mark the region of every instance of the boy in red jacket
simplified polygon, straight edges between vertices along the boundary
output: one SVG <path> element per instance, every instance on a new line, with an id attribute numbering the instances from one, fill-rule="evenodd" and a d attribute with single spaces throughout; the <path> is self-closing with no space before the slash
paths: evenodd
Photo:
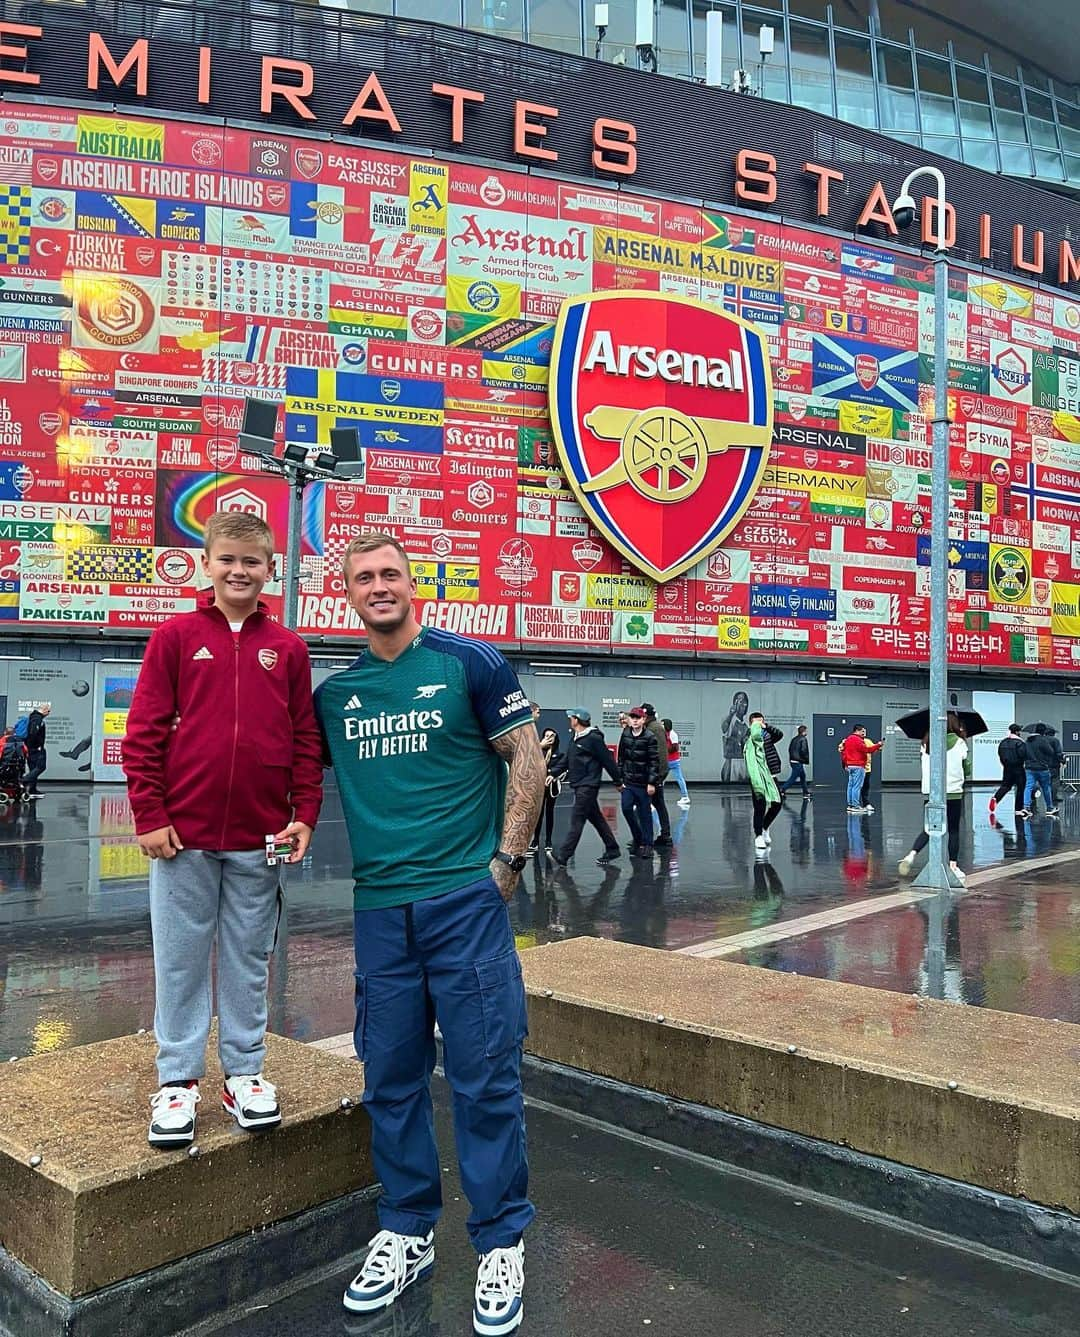
<path id="1" fill-rule="evenodd" d="M 155 972 L 159 1091 L 153 1098 L 149 1143 L 171 1148 L 192 1143 L 211 1016 L 210 955 L 216 937 L 220 1053 L 225 1076 L 223 1103 L 242 1128 L 267 1128 L 281 1122 L 276 1089 L 263 1078 L 269 961 L 275 944 L 281 907 L 280 868 L 267 865 L 266 836 L 294 845 L 288 862 L 302 860 L 320 811 L 322 779 L 321 741 L 313 709 L 310 661 L 304 641 L 269 618 L 258 596 L 273 573 L 273 537 L 266 523 L 250 513 L 220 512 L 211 516 L 205 528 L 203 568 L 214 588 L 196 612 L 177 616 L 157 629 L 149 640 L 128 719 L 122 755 L 139 844 L 150 863 L 150 903 Z"/>

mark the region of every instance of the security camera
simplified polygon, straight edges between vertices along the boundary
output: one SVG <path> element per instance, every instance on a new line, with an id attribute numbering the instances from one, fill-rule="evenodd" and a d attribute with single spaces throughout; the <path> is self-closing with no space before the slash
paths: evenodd
<path id="1" fill-rule="evenodd" d="M 905 193 L 899 196 L 893 205 L 893 217 L 898 229 L 905 229 L 911 226 L 914 221 L 917 210 L 916 200 L 909 194 Z"/>

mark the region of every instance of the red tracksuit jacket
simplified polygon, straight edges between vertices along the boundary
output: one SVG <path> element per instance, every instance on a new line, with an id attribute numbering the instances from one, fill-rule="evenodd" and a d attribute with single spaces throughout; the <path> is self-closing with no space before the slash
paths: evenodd
<path id="1" fill-rule="evenodd" d="M 172 824 L 185 847 L 208 850 L 255 850 L 294 818 L 314 827 L 320 810 L 322 787 L 322 746 L 313 707 L 310 660 L 302 639 L 267 616 L 263 605 L 244 621 L 238 640 L 211 596 L 196 612 L 178 616 L 156 629 L 148 643 L 122 743 L 122 759 L 138 835 Z"/>

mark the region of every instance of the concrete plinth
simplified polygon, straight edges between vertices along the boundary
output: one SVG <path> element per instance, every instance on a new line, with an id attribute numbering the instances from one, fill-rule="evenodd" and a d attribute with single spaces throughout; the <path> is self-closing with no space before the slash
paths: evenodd
<path id="1" fill-rule="evenodd" d="M 147 1146 L 148 1097 L 156 1088 L 153 1037 L 146 1034 L 27 1059 L 0 1067 L 0 1246 L 62 1297 L 81 1297 L 372 1186 L 368 1117 L 355 1106 L 362 1092 L 361 1066 L 276 1036 L 268 1037 L 267 1076 L 279 1086 L 284 1120 L 279 1128 L 258 1135 L 242 1132 L 220 1106 L 222 1073 L 213 1066 L 202 1083 L 196 1158 L 184 1150 L 163 1152 Z"/>
<path id="2" fill-rule="evenodd" d="M 522 954 L 529 999 L 529 1052 L 544 1059 L 1045 1206 L 1080 1214 L 1080 1026 L 940 1002 L 584 937 Z"/>

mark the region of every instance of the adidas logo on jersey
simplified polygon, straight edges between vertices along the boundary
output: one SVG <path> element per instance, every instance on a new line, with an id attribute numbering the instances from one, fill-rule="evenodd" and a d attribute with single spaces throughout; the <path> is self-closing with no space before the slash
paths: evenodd
<path id="1" fill-rule="evenodd" d="M 354 694 L 345 704 L 345 710 L 358 710 L 362 708 L 362 703 L 358 696 Z"/>
<path id="2" fill-rule="evenodd" d="M 204 645 L 192 656 L 193 661 L 208 660 L 215 658 L 209 648 Z"/>

